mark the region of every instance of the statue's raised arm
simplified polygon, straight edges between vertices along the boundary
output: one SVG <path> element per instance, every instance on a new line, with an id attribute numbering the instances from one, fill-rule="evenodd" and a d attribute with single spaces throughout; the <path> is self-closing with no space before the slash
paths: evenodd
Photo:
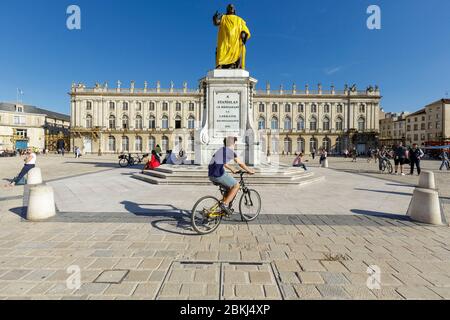
<path id="1" fill-rule="evenodd" d="M 245 44 L 251 35 L 246 23 L 243 19 L 236 15 L 235 6 L 231 4 L 227 8 L 227 12 L 224 16 L 217 11 L 213 17 L 213 24 L 219 27 L 216 55 L 216 69 L 245 69 L 245 61 L 246 51 Z"/>

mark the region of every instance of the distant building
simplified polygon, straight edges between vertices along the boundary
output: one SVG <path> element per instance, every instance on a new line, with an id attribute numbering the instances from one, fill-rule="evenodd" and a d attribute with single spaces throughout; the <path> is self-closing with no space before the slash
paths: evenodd
<path id="1" fill-rule="evenodd" d="M 397 144 L 401 142 L 405 143 L 406 137 L 406 117 L 410 114 L 406 112 L 398 113 L 393 113 L 389 112 L 384 114 L 384 118 L 380 119 L 380 127 L 379 144 L 385 146 L 391 146 Z"/>
<path id="2" fill-rule="evenodd" d="M 30 147 L 36 148 L 42 151 L 47 148 L 50 151 L 56 151 L 58 141 L 64 141 L 66 151 L 70 149 L 70 134 L 69 130 L 70 124 L 70 116 L 39 108 L 34 106 L 20 104 L 6 103 L 0 103 L 0 150 L 21 150 Z"/>

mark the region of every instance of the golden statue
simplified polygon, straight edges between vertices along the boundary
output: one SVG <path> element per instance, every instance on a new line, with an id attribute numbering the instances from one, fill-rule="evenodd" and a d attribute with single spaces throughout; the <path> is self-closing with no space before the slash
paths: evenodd
<path id="1" fill-rule="evenodd" d="M 220 15 L 218 12 L 214 15 L 213 20 L 214 25 L 219 26 L 218 38 L 216 52 L 216 69 L 245 69 L 245 62 L 246 50 L 245 46 L 246 42 L 250 37 L 251 35 L 245 21 L 236 14 L 234 6 L 231 3 L 227 8 L 227 15 Z"/>

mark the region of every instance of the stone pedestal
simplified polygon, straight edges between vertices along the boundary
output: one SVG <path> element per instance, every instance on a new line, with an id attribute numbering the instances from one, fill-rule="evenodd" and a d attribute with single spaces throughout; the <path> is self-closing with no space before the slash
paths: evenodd
<path id="1" fill-rule="evenodd" d="M 223 146 L 223 141 L 226 136 L 236 136 L 238 139 L 235 150 L 239 157 L 249 165 L 255 166 L 260 164 L 260 148 L 257 128 L 253 121 L 253 103 L 252 101 L 253 93 L 257 80 L 250 77 L 248 71 L 238 69 L 234 70 L 217 69 L 209 72 L 206 77 L 200 80 L 200 83 L 203 95 L 202 100 L 202 122 L 201 129 L 197 130 L 195 136 L 195 164 L 200 165 L 208 165 L 212 156 L 216 150 Z"/>

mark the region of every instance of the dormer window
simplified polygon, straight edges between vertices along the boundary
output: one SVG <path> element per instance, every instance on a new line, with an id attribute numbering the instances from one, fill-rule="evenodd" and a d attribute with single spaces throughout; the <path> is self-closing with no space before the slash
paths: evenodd
<path id="1" fill-rule="evenodd" d="M 16 112 L 20 112 L 23 113 L 24 112 L 23 107 L 23 106 L 16 105 Z"/>

